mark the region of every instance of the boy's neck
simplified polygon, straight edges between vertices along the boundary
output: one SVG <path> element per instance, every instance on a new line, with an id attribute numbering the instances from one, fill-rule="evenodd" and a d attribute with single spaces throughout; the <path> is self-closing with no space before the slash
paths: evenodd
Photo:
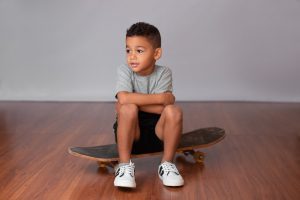
<path id="1" fill-rule="evenodd" d="M 149 67 L 149 72 L 147 69 L 147 72 L 142 73 L 138 73 L 138 72 L 136 73 L 140 76 L 146 76 L 150 75 L 154 72 L 155 68 L 155 63 L 150 69 Z"/>

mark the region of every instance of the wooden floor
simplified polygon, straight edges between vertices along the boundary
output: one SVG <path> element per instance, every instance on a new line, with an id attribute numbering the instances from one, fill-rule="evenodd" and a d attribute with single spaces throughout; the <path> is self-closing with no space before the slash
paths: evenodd
<path id="1" fill-rule="evenodd" d="M 217 199 L 242 200 L 266 199 L 271 200 L 300 200 L 300 104 L 270 103 L 247 103 L 227 102 L 197 103 L 185 102 L 179 103 L 184 112 L 184 131 L 189 131 L 201 127 L 215 126 L 225 128 L 227 136 L 221 143 L 203 150 L 206 154 L 205 166 L 195 164 L 191 158 L 186 158 L 182 155 L 176 156 L 176 163 L 185 180 L 185 186 L 181 188 L 167 188 L 162 185 L 157 175 L 157 167 L 160 160 L 160 156 L 138 159 L 134 160 L 136 167 L 136 176 L 137 188 L 133 190 L 118 189 L 113 186 L 114 175 L 112 169 L 100 170 L 95 162 L 74 157 L 67 153 L 67 147 L 76 145 L 85 146 L 106 144 L 114 142 L 112 127 L 114 120 L 114 103 L 56 103 L 0 102 L 0 200 L 29 199 L 69 200 L 96 199 L 128 199 L 132 200 L 151 199 L 189 199 L 213 200 Z"/>

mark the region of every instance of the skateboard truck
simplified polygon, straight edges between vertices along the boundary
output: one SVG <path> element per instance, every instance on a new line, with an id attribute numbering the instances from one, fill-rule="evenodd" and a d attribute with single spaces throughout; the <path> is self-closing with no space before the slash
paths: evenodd
<path id="1" fill-rule="evenodd" d="M 190 150 L 182 150 L 184 151 L 180 151 L 186 156 L 190 155 L 193 156 L 194 161 L 198 163 L 202 164 L 204 163 L 205 155 L 204 153 L 200 151 Z"/>

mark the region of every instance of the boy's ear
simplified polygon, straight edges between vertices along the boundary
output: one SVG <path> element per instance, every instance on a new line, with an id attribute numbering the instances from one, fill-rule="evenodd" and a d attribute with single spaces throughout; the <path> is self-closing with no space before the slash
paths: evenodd
<path id="1" fill-rule="evenodd" d="M 160 58 L 162 55 L 162 48 L 156 48 L 155 50 L 154 59 L 156 60 L 160 59 Z"/>

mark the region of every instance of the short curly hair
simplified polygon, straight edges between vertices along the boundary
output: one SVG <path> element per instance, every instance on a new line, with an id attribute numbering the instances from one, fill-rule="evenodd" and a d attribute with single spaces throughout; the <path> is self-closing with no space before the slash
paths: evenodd
<path id="1" fill-rule="evenodd" d="M 150 24 L 143 22 L 138 22 L 134 24 L 128 29 L 127 30 L 126 37 L 138 36 L 142 36 L 147 38 L 150 42 L 154 48 L 160 48 L 161 46 L 161 38 L 159 30 L 154 26 Z"/>

